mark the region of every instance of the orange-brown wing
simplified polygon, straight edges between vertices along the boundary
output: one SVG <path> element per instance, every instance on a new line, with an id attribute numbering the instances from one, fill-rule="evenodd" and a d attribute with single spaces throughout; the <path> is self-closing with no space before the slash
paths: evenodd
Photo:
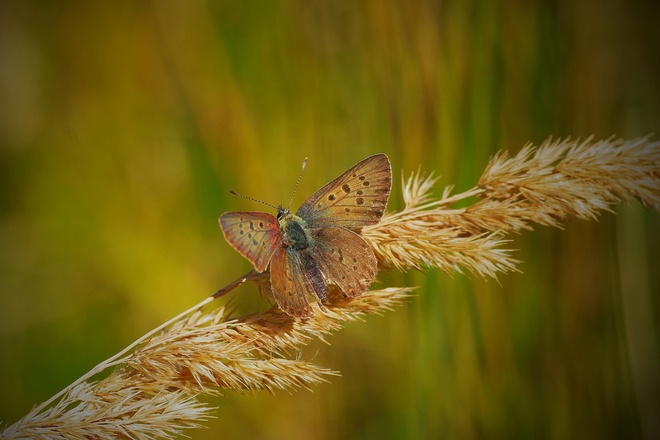
<path id="1" fill-rule="evenodd" d="M 279 308 L 289 315 L 295 317 L 304 319 L 312 316 L 313 311 L 307 300 L 307 293 L 312 291 L 308 289 L 301 261 L 297 252 L 288 252 L 282 247 L 276 249 L 271 262 L 270 272 L 271 282 L 271 292 Z"/>
<path id="2" fill-rule="evenodd" d="M 377 260 L 372 250 L 362 237 L 350 230 L 339 227 L 323 228 L 308 231 L 311 238 L 309 250 L 313 255 L 318 267 L 323 274 L 327 282 L 337 285 L 347 297 L 355 297 L 367 290 L 377 275 Z"/>
<path id="3" fill-rule="evenodd" d="M 340 226 L 352 229 L 356 229 L 377 223 L 381 218 L 386 207 L 390 192 L 392 178 L 391 167 L 388 157 L 384 154 L 377 154 L 366 158 L 332 181 L 321 188 L 302 204 L 298 211 L 297 215 L 305 220 L 308 228 L 321 228 L 333 226 Z"/>
<path id="4" fill-rule="evenodd" d="M 263 272 L 268 266 L 274 251 L 281 243 L 281 234 L 277 220 L 273 215 L 261 212 L 228 212 L 219 217 L 219 221 L 222 231 L 228 243 L 251 262 L 258 272 Z"/>

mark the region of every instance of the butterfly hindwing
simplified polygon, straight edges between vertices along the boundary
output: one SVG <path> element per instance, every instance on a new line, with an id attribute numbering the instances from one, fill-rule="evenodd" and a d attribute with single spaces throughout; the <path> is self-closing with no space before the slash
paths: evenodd
<path id="1" fill-rule="evenodd" d="M 318 228 L 338 226 L 355 229 L 374 224 L 380 221 L 386 206 L 391 188 L 391 167 L 388 157 L 384 154 L 375 154 L 358 163 L 343 174 L 321 188 L 302 204 L 298 211 L 297 215 L 305 220 L 308 228 Z"/>
<path id="2" fill-rule="evenodd" d="M 313 255 L 318 267 L 325 277 L 327 282 L 337 285 L 347 297 L 355 297 L 367 290 L 377 273 L 377 260 L 372 250 L 362 237 L 350 230 L 340 227 L 329 227 L 331 228 L 315 229 L 309 231 L 311 239 L 310 251 Z"/>
<path id="3" fill-rule="evenodd" d="M 277 220 L 273 215 L 261 212 L 228 212 L 219 217 L 219 222 L 226 240 L 240 253 L 250 261 L 258 272 L 263 272 L 267 267 L 275 250 L 280 246 L 281 236 Z"/>
<path id="4" fill-rule="evenodd" d="M 275 252 L 272 259 L 270 268 L 271 284 L 271 289 L 274 298 L 279 308 L 290 316 L 301 318 L 308 318 L 312 316 L 313 311 L 307 299 L 307 292 L 311 293 L 310 284 L 308 280 L 298 253 L 287 252 L 285 249 L 280 247 Z"/>

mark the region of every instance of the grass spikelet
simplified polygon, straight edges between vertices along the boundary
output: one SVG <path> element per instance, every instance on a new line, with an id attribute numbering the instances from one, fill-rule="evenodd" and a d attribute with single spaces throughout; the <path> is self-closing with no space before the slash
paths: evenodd
<path id="1" fill-rule="evenodd" d="M 647 137 L 631 140 L 612 139 L 598 141 L 548 140 L 539 147 L 528 145 L 512 158 L 505 152 L 495 155 L 486 168 L 476 187 L 462 193 L 450 195 L 452 187 L 446 188 L 440 198 L 434 200 L 429 194 L 435 179 L 416 172 L 404 184 L 404 210 L 386 214 L 379 224 L 364 228 L 363 235 L 370 243 L 383 266 L 401 269 L 439 268 L 447 272 L 460 272 L 462 267 L 483 277 L 496 277 L 498 273 L 516 270 L 517 261 L 511 257 L 511 250 L 505 248 L 507 234 L 531 228 L 533 224 L 560 227 L 563 221 L 573 217 L 586 220 L 596 219 L 601 211 L 607 211 L 621 200 L 637 199 L 656 210 L 660 209 L 660 142 L 652 142 Z M 463 208 L 450 208 L 455 202 L 476 199 L 475 203 Z"/>
<path id="2" fill-rule="evenodd" d="M 506 153 L 498 154 L 488 165 L 479 182 L 479 187 L 484 190 L 483 196 L 493 200 L 521 202 L 517 216 L 529 222 L 558 226 L 558 221 L 571 217 L 588 220 L 597 218 L 600 212 L 621 200 L 639 199 L 642 203 L 657 210 L 660 209 L 659 171 L 660 167 L 660 142 L 650 142 L 649 137 L 630 140 L 613 139 L 594 141 L 590 138 L 582 142 L 574 140 L 547 140 L 538 148 L 528 145 L 512 158 L 507 158 Z"/>
<path id="3" fill-rule="evenodd" d="M 104 362 L 0 433 L 3 438 L 63 439 L 114 438 L 173 438 L 185 430 L 199 426 L 211 417 L 212 409 L 197 400 L 197 395 L 218 393 L 222 390 L 246 391 L 261 390 L 270 391 L 308 388 L 337 373 L 300 358 L 298 352 L 314 339 L 324 340 L 348 322 L 361 320 L 365 315 L 382 313 L 398 305 L 410 296 L 411 288 L 389 288 L 366 292 L 353 300 L 334 298 L 322 311 L 316 306 L 313 318 L 297 321 L 274 309 L 232 319 L 224 308 L 208 311 L 203 308 L 222 292 L 234 288 L 246 281 L 252 281 L 268 293 L 268 276 L 252 272 L 144 336 L 121 352 Z M 515 270 L 518 263 L 511 255 L 506 236 L 539 224 L 560 227 L 568 218 L 593 219 L 619 201 L 636 198 L 649 207 L 660 210 L 660 143 L 641 138 L 629 141 L 611 139 L 599 141 L 548 140 L 537 148 L 529 144 L 516 155 L 498 154 L 489 162 L 476 187 L 452 196 L 452 187 L 446 187 L 438 200 L 429 195 L 436 178 L 418 171 L 403 183 L 404 209 L 386 214 L 378 224 L 363 229 L 362 234 L 372 247 L 382 266 L 404 270 L 434 267 L 451 273 L 466 270 L 487 278 Z M 114 367 L 113 371 L 103 380 L 91 381 L 97 374 Z M 474 201 L 466 207 L 452 208 L 457 202 Z"/>
<path id="4" fill-rule="evenodd" d="M 390 288 L 367 292 L 355 301 L 338 301 L 327 306 L 324 312 L 315 307 L 316 314 L 310 319 L 299 322 L 276 310 L 269 310 L 230 320 L 224 308 L 207 312 L 197 311 L 179 318 L 169 327 L 144 342 L 131 354 L 104 364 L 97 372 L 114 365 L 120 366 L 107 377 L 99 381 L 78 381 L 67 388 L 59 400 L 37 406 L 23 418 L 2 431 L 2 438 L 60 439 L 116 438 L 150 439 L 155 438 L 174 438 L 187 429 L 198 427 L 212 416 L 213 409 L 195 399 L 198 394 L 216 394 L 223 390 L 246 391 L 265 390 L 270 392 L 310 387 L 337 373 L 296 357 L 290 359 L 284 356 L 298 350 L 315 338 L 321 338 L 341 328 L 344 323 L 357 320 L 368 314 L 379 314 L 399 304 L 409 296 L 411 288 Z"/>
<path id="5" fill-rule="evenodd" d="M 2 438 L 53 439 L 57 440 L 74 439 L 107 438 L 174 439 L 185 430 L 198 427 L 212 416 L 212 408 L 203 405 L 192 395 L 180 390 L 171 390 L 149 393 L 136 386 L 121 373 L 116 372 L 101 382 L 82 382 L 72 387 L 55 405 L 42 411 L 42 407 L 36 407 L 24 417 L 2 432 Z"/>

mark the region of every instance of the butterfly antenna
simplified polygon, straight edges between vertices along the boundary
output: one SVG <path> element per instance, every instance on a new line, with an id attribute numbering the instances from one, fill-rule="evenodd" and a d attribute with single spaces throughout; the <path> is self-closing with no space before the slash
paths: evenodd
<path id="1" fill-rule="evenodd" d="M 302 176 L 302 174 L 306 166 L 307 160 L 307 158 L 305 158 L 302 164 L 301 170 L 299 175 L 295 186 L 289 203 L 287 210 L 290 209 L 292 202 L 296 192 Z"/>
<path id="2" fill-rule="evenodd" d="M 278 208 L 273 205 L 263 201 L 240 194 L 233 190 L 228 191 L 233 195 L 255 202 L 263 204 L 277 210 Z"/>

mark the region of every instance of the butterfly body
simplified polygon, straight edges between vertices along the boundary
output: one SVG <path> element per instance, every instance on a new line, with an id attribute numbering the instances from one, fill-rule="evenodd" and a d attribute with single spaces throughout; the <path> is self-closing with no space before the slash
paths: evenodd
<path id="1" fill-rule="evenodd" d="M 305 231 L 306 223 L 303 219 L 291 213 L 287 210 L 281 210 L 278 214 L 278 221 L 282 238 L 282 245 L 293 250 L 306 250 L 309 246 L 309 239 Z"/>
<path id="2" fill-rule="evenodd" d="M 320 189 L 305 202 L 295 214 L 280 206 L 276 217 L 270 214 L 259 212 L 230 212 L 222 215 L 219 220 L 225 238 L 240 253 L 252 262 L 257 272 L 264 272 L 269 266 L 272 295 L 279 307 L 289 315 L 301 318 L 310 317 L 313 313 L 306 298 L 307 293 L 312 293 L 320 304 L 328 299 L 327 285 L 335 284 L 346 297 L 354 297 L 367 290 L 377 273 L 377 261 L 370 247 L 358 233 L 363 226 L 377 223 L 382 216 L 388 199 L 391 186 L 391 167 L 386 155 L 378 154 L 365 159 Z"/>
<path id="3" fill-rule="evenodd" d="M 303 274 L 308 277 L 314 294 L 321 302 L 328 300 L 326 287 L 323 276 L 319 269 L 313 255 L 310 251 L 310 245 L 317 245 L 308 236 L 306 230 L 306 224 L 305 220 L 291 213 L 287 210 L 278 209 L 278 221 L 282 238 L 281 245 L 285 252 L 294 253 L 298 254 Z"/>

